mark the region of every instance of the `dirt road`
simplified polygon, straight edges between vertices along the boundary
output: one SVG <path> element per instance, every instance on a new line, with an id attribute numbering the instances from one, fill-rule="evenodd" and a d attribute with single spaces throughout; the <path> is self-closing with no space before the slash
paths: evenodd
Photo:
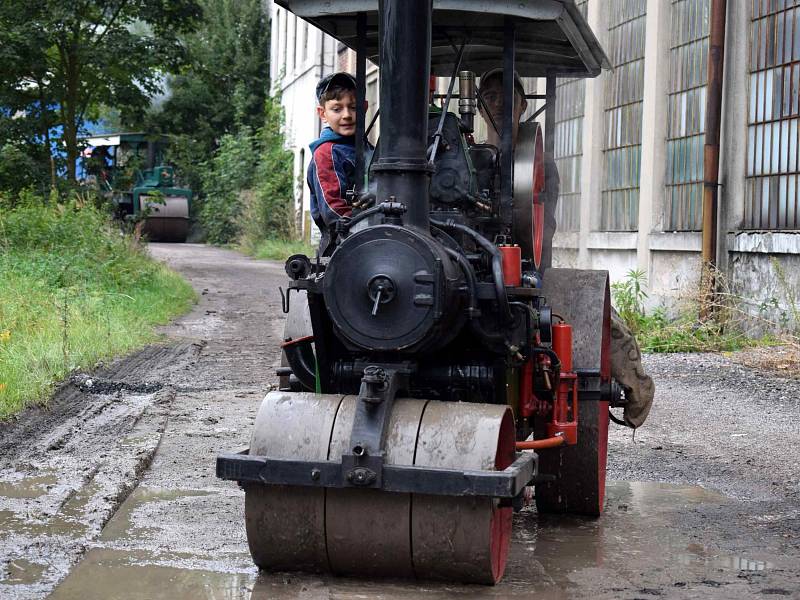
<path id="1" fill-rule="evenodd" d="M 607 514 L 598 520 L 544 518 L 529 510 L 516 515 L 511 564 L 501 585 L 491 588 L 397 582 L 371 582 L 289 574 L 259 576 L 249 557 L 243 528 L 243 495 L 234 485 L 214 479 L 214 457 L 218 451 L 246 445 L 261 396 L 277 381 L 273 375 L 282 323 L 277 287 L 285 278 L 281 264 L 253 261 L 231 252 L 194 245 L 152 245 L 151 252 L 184 274 L 202 296 L 194 311 L 165 329 L 169 341 L 82 377 L 61 388 L 47 409 L 32 410 L 0 428 L 0 598 L 113 599 L 420 598 L 676 598 L 800 597 L 800 383 L 761 375 L 715 355 L 649 356 L 646 364 L 658 383 L 656 403 L 647 425 L 632 438 L 630 430 L 611 429 Z"/>

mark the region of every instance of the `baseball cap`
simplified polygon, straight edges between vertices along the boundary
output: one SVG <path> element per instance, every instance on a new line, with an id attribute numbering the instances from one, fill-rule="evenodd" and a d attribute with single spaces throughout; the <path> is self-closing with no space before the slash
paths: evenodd
<path id="1" fill-rule="evenodd" d="M 316 87 L 316 96 L 318 103 L 322 96 L 332 86 L 339 86 L 348 89 L 356 90 L 356 80 L 352 75 L 346 72 L 336 72 L 323 77 L 318 83 Z"/>
<path id="2" fill-rule="evenodd" d="M 480 78 L 480 87 L 482 88 L 486 81 L 495 77 L 500 77 L 502 81 L 504 69 L 500 68 L 492 68 L 483 73 Z M 516 70 L 514 73 L 514 81 L 516 89 L 523 97 L 526 94 L 522 80 Z"/>

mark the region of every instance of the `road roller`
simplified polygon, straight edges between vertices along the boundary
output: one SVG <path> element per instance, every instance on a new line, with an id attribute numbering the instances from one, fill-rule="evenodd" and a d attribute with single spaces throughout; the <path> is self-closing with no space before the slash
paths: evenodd
<path id="1" fill-rule="evenodd" d="M 366 60 L 380 66 L 380 138 L 374 152 L 366 152 L 364 114 L 357 118 L 355 184 L 349 195 L 353 213 L 337 222 L 329 243 L 314 256 L 295 255 L 286 260 L 287 286 L 281 292 L 286 319 L 279 389 L 263 398 L 248 448 L 217 456 L 217 476 L 238 482 L 245 492 L 245 524 L 252 558 L 261 570 L 495 584 L 503 577 L 512 531 L 512 514 L 534 503 L 539 512 L 598 516 L 603 510 L 609 409 L 625 401 L 609 372 L 610 306 L 608 272 L 551 268 L 544 259 L 546 204 L 557 194 L 545 171 L 552 160 L 557 77 L 595 77 L 608 63 L 601 47 L 572 1 L 395 0 L 359 1 L 277 0 L 279 4 L 356 51 L 357 106 L 364 106 Z M 498 66 L 506 73 L 546 79 L 546 93 L 524 92 L 544 106 L 514 134 L 512 108 L 516 77 L 503 77 L 503 118 L 499 120 L 500 147 L 474 142 L 475 119 L 484 103 L 476 76 Z M 448 93 L 431 93 L 430 76 L 445 78 Z M 535 120 L 543 113 L 548 138 Z"/>
<path id="2" fill-rule="evenodd" d="M 87 146 L 84 161 L 85 172 L 95 179 L 99 191 L 111 201 L 117 219 L 124 220 L 143 221 L 142 231 L 151 241 L 170 242 L 185 242 L 189 232 L 190 211 L 193 195 L 192 190 L 177 184 L 174 167 L 166 165 L 164 154 L 169 141 L 168 136 L 139 133 L 111 133 L 84 138 L 80 140 Z"/>

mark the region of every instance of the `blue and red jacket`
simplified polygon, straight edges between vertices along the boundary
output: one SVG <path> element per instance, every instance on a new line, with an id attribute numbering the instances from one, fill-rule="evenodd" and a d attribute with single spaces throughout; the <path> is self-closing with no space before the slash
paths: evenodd
<path id="1" fill-rule="evenodd" d="M 307 174 L 307 180 L 310 190 L 310 206 L 312 218 L 323 233 L 336 223 L 341 217 L 350 216 L 352 210 L 346 201 L 347 190 L 352 188 L 355 182 L 355 167 L 356 157 L 354 136 L 341 136 L 328 127 L 324 127 L 319 139 L 310 144 L 312 155 Z"/>

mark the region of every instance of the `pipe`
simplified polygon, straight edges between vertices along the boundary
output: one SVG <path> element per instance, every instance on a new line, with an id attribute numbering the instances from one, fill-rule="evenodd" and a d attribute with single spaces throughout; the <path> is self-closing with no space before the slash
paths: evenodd
<path id="1" fill-rule="evenodd" d="M 716 288 L 713 270 L 717 263 L 717 229 L 721 115 L 723 92 L 723 76 L 727 6 L 727 0 L 711 0 L 710 27 L 706 105 L 706 127 L 704 149 L 704 182 L 702 236 L 703 300 L 701 308 L 701 318 L 706 318 L 710 315 Z"/>
<path id="2" fill-rule="evenodd" d="M 381 157 L 373 168 L 377 184 L 378 202 L 392 198 L 406 205 L 407 211 L 405 224 L 429 232 L 429 201 L 428 194 L 430 170 L 427 158 L 428 120 L 428 84 L 430 72 L 432 21 L 432 0 L 381 0 L 379 6 L 380 34 L 380 105 L 382 114 Z"/>
<path id="3" fill-rule="evenodd" d="M 356 63 L 356 131 L 355 145 L 356 149 L 356 160 L 355 191 L 360 194 L 365 187 L 365 120 L 366 90 L 365 86 L 366 74 L 366 16 L 365 12 L 358 12 L 357 17 L 357 40 Z"/>
<path id="4" fill-rule="evenodd" d="M 539 450 L 559 447 L 565 444 L 566 441 L 563 435 L 558 435 L 551 437 L 538 440 L 526 441 L 520 441 L 516 442 L 516 451 L 527 450 Z"/>
<path id="5" fill-rule="evenodd" d="M 477 279 L 474 270 L 472 266 L 464 255 L 448 247 L 444 247 L 446 252 L 460 265 L 467 279 L 470 296 L 470 304 L 468 316 L 470 326 L 474 333 L 488 344 L 501 344 L 507 347 L 508 343 L 504 335 L 498 332 L 489 332 L 485 330 L 480 321 L 479 310 L 477 304 Z"/>
<path id="6" fill-rule="evenodd" d="M 483 250 L 487 252 L 491 257 L 492 273 L 495 287 L 496 295 L 501 315 L 506 323 L 510 323 L 513 319 L 504 283 L 502 264 L 502 255 L 497 247 L 479 233 L 469 227 L 450 221 L 445 222 L 431 219 L 430 223 L 435 226 L 444 229 L 452 229 L 465 234 L 473 238 Z"/>

